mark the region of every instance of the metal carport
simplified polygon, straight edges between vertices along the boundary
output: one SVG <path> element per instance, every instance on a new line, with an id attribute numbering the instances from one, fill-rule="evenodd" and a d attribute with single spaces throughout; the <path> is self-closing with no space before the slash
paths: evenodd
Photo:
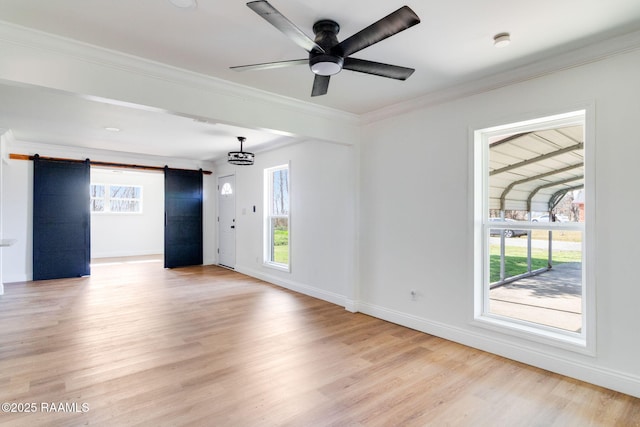
<path id="1" fill-rule="evenodd" d="M 489 138 L 489 209 L 497 211 L 500 218 L 505 218 L 505 211 L 517 211 L 526 212 L 526 219 L 531 221 L 531 212 L 549 212 L 550 219 L 556 206 L 569 191 L 584 189 L 584 129 L 582 124 Z M 501 266 L 500 281 L 492 284 L 492 287 L 497 286 L 549 270 L 552 266 L 551 262 L 552 250 L 552 230 L 549 234 L 548 267 L 531 272 L 531 233 L 528 233 L 528 273 L 508 278 L 504 277 L 504 237 L 501 232 Z M 546 224 L 537 228 L 553 228 L 553 224 Z"/>

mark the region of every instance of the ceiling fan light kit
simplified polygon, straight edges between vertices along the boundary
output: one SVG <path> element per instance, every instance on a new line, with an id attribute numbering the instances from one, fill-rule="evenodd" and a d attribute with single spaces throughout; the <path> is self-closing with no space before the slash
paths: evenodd
<path id="1" fill-rule="evenodd" d="M 328 90 L 330 76 L 337 74 L 343 69 L 400 80 L 405 80 L 416 70 L 409 68 L 354 58 L 350 56 L 355 53 L 413 26 L 420 22 L 419 17 L 407 6 L 402 7 L 339 43 L 337 36 L 340 28 L 337 22 L 330 20 L 320 20 L 314 24 L 313 29 L 315 36 L 313 40 L 265 0 L 247 2 L 247 6 L 309 53 L 307 61 L 301 59 L 232 67 L 231 69 L 238 71 L 268 69 L 284 67 L 307 63 L 315 76 L 311 96 L 325 95 Z"/>
<path id="2" fill-rule="evenodd" d="M 255 157 L 254 153 L 250 152 L 245 152 L 243 149 L 243 143 L 247 138 L 240 136 L 237 138 L 240 143 L 240 151 L 234 151 L 228 152 L 228 163 L 235 165 L 246 166 L 254 164 Z"/>
<path id="3" fill-rule="evenodd" d="M 314 74 L 322 76 L 330 76 L 339 73 L 342 69 L 344 62 L 342 58 L 335 56 L 323 54 L 319 54 L 309 58 L 309 64 L 311 69 Z"/>

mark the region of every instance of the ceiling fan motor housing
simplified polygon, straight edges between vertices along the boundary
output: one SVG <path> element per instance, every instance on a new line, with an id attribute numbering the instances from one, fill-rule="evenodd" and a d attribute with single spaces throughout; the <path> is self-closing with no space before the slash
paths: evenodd
<path id="1" fill-rule="evenodd" d="M 313 29 L 315 36 L 315 42 L 326 51 L 323 53 L 312 50 L 309 54 L 309 66 L 314 73 L 320 75 L 327 76 L 336 74 L 342 70 L 344 59 L 342 56 L 332 52 L 332 48 L 338 44 L 337 35 L 340 29 L 339 25 L 335 21 L 329 20 L 320 20 L 314 24 Z"/>

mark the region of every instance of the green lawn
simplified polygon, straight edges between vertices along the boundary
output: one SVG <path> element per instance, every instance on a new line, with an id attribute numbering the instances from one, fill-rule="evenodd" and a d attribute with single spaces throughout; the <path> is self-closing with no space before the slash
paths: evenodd
<path id="1" fill-rule="evenodd" d="M 289 234 L 288 230 L 276 229 L 274 232 L 274 262 L 286 264 L 290 263 L 289 262 Z"/>
<path id="2" fill-rule="evenodd" d="M 507 247 L 505 258 L 505 277 L 510 277 L 527 272 L 527 251 L 526 247 Z M 500 245 L 490 245 L 490 283 L 498 281 L 500 277 Z M 581 251 L 554 251 L 552 261 L 553 265 L 568 262 L 581 262 Z M 548 251 L 545 249 L 538 249 L 534 248 L 532 251 L 532 270 L 546 267 Z"/>
<path id="3" fill-rule="evenodd" d="M 288 245 L 280 245 L 274 247 L 274 261 L 278 263 L 288 264 L 289 260 L 289 254 Z"/>

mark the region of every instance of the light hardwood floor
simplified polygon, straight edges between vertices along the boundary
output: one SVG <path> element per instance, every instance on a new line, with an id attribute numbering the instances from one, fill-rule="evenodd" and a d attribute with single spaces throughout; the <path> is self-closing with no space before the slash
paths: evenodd
<path id="1" fill-rule="evenodd" d="M 159 262 L 94 264 L 92 277 L 6 285 L 6 294 L 0 297 L 0 402 L 36 403 L 36 413 L 0 413 L 0 426 L 132 425 L 283 426 L 640 426 L 640 399 L 564 377 L 367 316 L 347 312 L 343 308 L 299 294 L 214 266 L 164 270 Z M 72 413 L 44 412 L 41 404 L 76 403 Z"/>

